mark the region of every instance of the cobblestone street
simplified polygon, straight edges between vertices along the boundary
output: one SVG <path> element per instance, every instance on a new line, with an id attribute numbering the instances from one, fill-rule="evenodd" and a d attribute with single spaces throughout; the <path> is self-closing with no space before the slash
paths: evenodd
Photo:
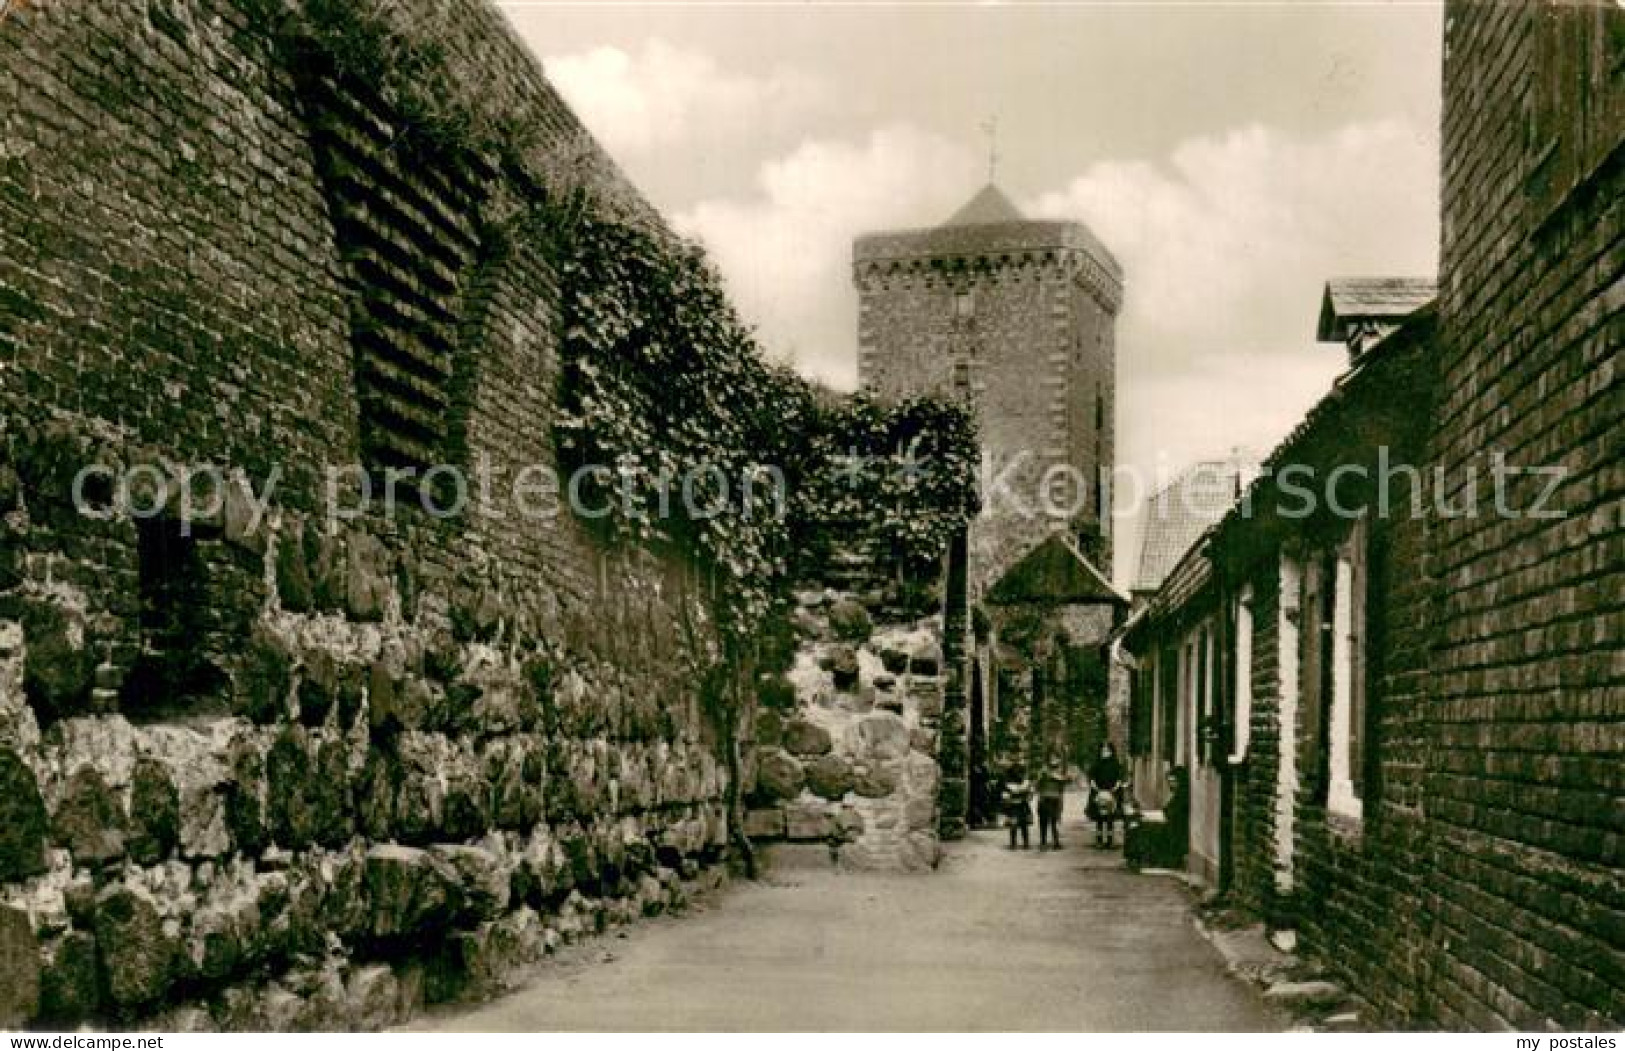
<path id="1" fill-rule="evenodd" d="M 817 853 L 807 847 L 807 863 L 782 866 L 760 884 L 741 883 L 700 912 L 583 944 L 543 968 L 520 990 L 480 1008 L 430 1016 L 421 1027 L 451 1031 L 618 1030 L 1029 1030 L 1271 1030 L 1282 1026 L 1250 987 L 1227 975 L 1217 954 L 1192 925 L 1188 893 L 1172 879 L 1123 870 L 1121 851 L 1095 851 L 1073 798 L 1064 821 L 1065 847 L 1060 853 L 1006 850 L 999 832 L 978 832 L 949 848 L 941 870 L 926 876 L 842 875 L 811 864 Z"/>

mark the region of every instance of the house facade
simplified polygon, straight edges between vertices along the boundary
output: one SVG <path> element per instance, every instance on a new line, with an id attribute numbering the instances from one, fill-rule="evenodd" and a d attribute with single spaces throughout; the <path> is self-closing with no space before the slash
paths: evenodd
<path id="1" fill-rule="evenodd" d="M 1412 1018 L 1422 940 L 1411 927 L 1420 913 L 1412 900 L 1427 862 L 1421 843 L 1422 684 L 1426 660 L 1425 497 L 1426 424 L 1433 411 L 1437 348 L 1435 311 L 1427 305 L 1372 347 L 1349 343 L 1353 367 L 1268 460 L 1259 479 L 1211 534 L 1208 552 L 1222 624 L 1217 729 L 1228 753 L 1223 810 L 1227 851 L 1221 884 L 1237 902 L 1320 947 L 1338 946 L 1338 957 L 1355 989 L 1393 984 L 1406 991 L 1387 1013 Z"/>
<path id="2" fill-rule="evenodd" d="M 1178 842 L 1171 859 L 1183 857 L 1188 870 L 1211 887 L 1221 884 L 1219 867 L 1224 854 L 1220 840 L 1223 793 L 1222 760 L 1214 750 L 1219 619 L 1215 581 L 1208 559 L 1209 530 L 1203 533 L 1165 579 L 1162 587 L 1130 620 L 1123 637 L 1132 662 L 1127 766 L 1137 807 L 1162 818 Z"/>
<path id="3" fill-rule="evenodd" d="M 1418 280 L 1332 281 L 1323 300 L 1320 335 L 1346 341 L 1352 367 L 1271 457 L 1235 508 L 1196 544 L 1123 635 L 1136 667 L 1131 719 L 1139 779 L 1175 772 L 1191 778 L 1188 867 L 1275 928 L 1296 931 L 1300 945 L 1366 998 L 1383 1024 L 1460 1029 L 1618 1029 L 1625 1021 L 1625 847 L 1620 774 L 1625 768 L 1625 464 L 1619 370 L 1625 339 L 1625 11 L 1610 3 L 1452 4 L 1445 11 L 1441 278 L 1433 305 Z M 1196 845 L 1203 835 L 1191 727 L 1203 727 L 1226 758 L 1220 770 L 1216 865 Z M 1188 680 L 1193 641 L 1197 668 L 1213 667 L 1211 679 Z M 1210 712 L 1202 688 L 1218 691 Z"/>
<path id="4" fill-rule="evenodd" d="M 1195 464 L 1147 500 L 1130 621 L 1116 652 L 1126 668 L 1131 700 L 1126 718 L 1127 765 L 1138 808 L 1166 818 L 1176 810 L 1179 844 L 1195 874 L 1209 883 L 1217 882 L 1221 857 L 1221 758 L 1214 749 L 1218 626 L 1213 579 L 1207 559 L 1211 530 L 1233 505 L 1258 467 L 1239 455 Z"/>

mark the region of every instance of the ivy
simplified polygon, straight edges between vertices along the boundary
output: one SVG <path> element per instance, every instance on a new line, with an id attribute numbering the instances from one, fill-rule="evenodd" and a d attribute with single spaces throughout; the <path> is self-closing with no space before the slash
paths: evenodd
<path id="1" fill-rule="evenodd" d="M 584 504 L 609 511 L 600 524 L 615 540 L 676 545 L 713 570 L 719 585 L 721 626 L 730 643 L 753 641 L 786 598 L 790 580 L 816 570 L 832 536 L 864 544 L 874 555 L 917 570 L 937 565 L 948 540 L 975 509 L 976 442 L 971 418 L 959 405 L 922 398 L 889 405 L 866 397 L 839 399 L 767 359 L 726 298 L 720 279 L 698 246 L 664 230 L 642 200 L 600 170 L 601 152 L 589 139 L 563 140 L 499 95 L 488 99 L 453 70 L 456 6 L 377 0 L 238 0 L 255 21 L 272 26 L 282 62 L 295 74 L 369 85 L 392 111 L 405 145 L 479 158 L 484 169 L 511 173 L 525 183 L 522 194 L 550 193 L 539 210 L 560 283 L 563 389 L 555 437 L 565 471 L 588 470 L 578 491 Z M 689 503 L 708 511 L 689 515 Z"/>
<path id="2" fill-rule="evenodd" d="M 445 21 L 450 12 L 435 5 L 400 5 L 387 0 L 242 0 L 256 20 L 275 26 L 273 40 L 283 50 L 285 62 L 298 73 L 322 72 L 352 84 L 370 85 L 392 106 L 402 123 L 401 131 L 439 149 L 494 155 L 512 152 L 517 126 L 465 98 L 450 70 Z"/>
<path id="3" fill-rule="evenodd" d="M 603 526 L 618 538 L 679 544 L 718 574 L 723 631 L 742 639 L 758 631 L 832 530 L 868 539 L 884 557 L 919 566 L 939 560 L 948 540 L 974 510 L 976 439 L 969 414 L 960 406 L 921 397 L 892 405 L 865 397 L 837 400 L 781 366 L 771 365 L 726 298 L 720 278 L 696 244 L 644 226 L 622 222 L 579 196 L 554 208 L 549 231 L 559 278 L 563 353 L 563 398 L 554 433 L 565 470 L 580 474 L 583 504 L 607 511 Z"/>
<path id="4" fill-rule="evenodd" d="M 815 559 L 825 558 L 827 544 L 837 538 L 848 546 L 867 546 L 869 555 L 914 576 L 935 573 L 952 537 L 976 509 L 975 477 L 980 458 L 973 417 L 964 404 L 921 395 L 891 403 L 861 394 L 828 408 L 818 422 L 792 525 L 801 532 L 797 548 Z"/>
<path id="5" fill-rule="evenodd" d="M 267 27 L 280 63 L 298 78 L 329 77 L 350 93 L 375 96 L 386 106 L 387 120 L 401 148 L 460 154 L 538 185 L 593 183 L 627 214 L 648 214 L 647 204 L 619 179 L 610 160 L 586 131 L 567 120 L 562 123 L 520 85 L 520 91 L 490 90 L 470 56 L 469 8 L 451 0 L 236 0 L 255 24 Z"/>

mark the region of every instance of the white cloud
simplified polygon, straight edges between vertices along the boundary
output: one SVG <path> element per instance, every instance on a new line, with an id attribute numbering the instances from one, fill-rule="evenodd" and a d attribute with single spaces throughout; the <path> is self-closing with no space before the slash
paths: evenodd
<path id="1" fill-rule="evenodd" d="M 1437 138 L 1391 121 L 1348 127 L 1324 136 L 1298 140 L 1259 126 L 1181 143 L 1165 164 L 1107 162 L 1095 166 L 1062 189 L 1040 196 L 1031 206 L 1033 214 L 1083 219 L 1111 247 L 1127 271 L 1127 295 L 1119 342 L 1144 365 L 1162 369 L 1186 366 L 1211 353 L 1296 351 L 1312 341 L 1319 294 L 1326 277 L 1342 275 L 1426 275 L 1435 272 L 1437 237 Z"/>
<path id="2" fill-rule="evenodd" d="M 724 274 L 743 315 L 758 327 L 763 344 L 775 355 L 794 361 L 803 372 L 843 387 L 855 385 L 856 300 L 850 277 L 851 242 L 861 233 L 877 229 L 926 225 L 943 220 L 975 189 L 977 160 L 968 150 L 949 140 L 904 125 L 875 131 L 861 142 L 811 141 L 761 168 L 751 200 L 707 200 L 675 217 L 677 228 L 701 238 Z"/>
<path id="3" fill-rule="evenodd" d="M 549 56 L 542 61 L 550 79 L 594 134 L 617 157 L 637 159 L 679 143 L 689 145 L 757 137 L 805 125 L 808 119 L 828 106 L 831 92 L 825 81 L 797 69 L 780 66 L 762 77 L 723 69 L 710 55 L 677 47 L 659 39 L 646 40 L 635 52 L 608 45 L 573 54 Z"/>
<path id="4" fill-rule="evenodd" d="M 1436 136 L 1382 121 L 1306 138 L 1255 126 L 1181 143 L 1164 163 L 1104 162 L 1025 204 L 1030 215 L 1083 219 L 1111 249 L 1126 270 L 1126 300 L 1118 331 L 1118 460 L 1153 483 L 1195 460 L 1244 446 L 1264 455 L 1285 435 L 1345 366 L 1342 349 L 1313 342 L 1320 291 L 1330 275 L 1432 274 L 1437 262 Z M 863 141 L 810 141 L 761 167 L 752 196 L 707 200 L 677 216 L 676 224 L 706 241 L 746 319 L 757 325 L 765 345 L 807 373 L 846 387 L 855 381 L 856 306 L 849 275 L 851 241 L 862 231 L 936 223 L 950 214 L 980 184 L 979 160 L 968 147 L 906 125 L 873 132 Z M 1119 543 L 1119 566 L 1132 564 L 1132 522 Z"/>
<path id="5" fill-rule="evenodd" d="M 1348 127 L 1319 137 L 1295 138 L 1257 126 L 1182 143 L 1165 164 L 1104 162 L 1030 204 L 1032 214 L 1083 219 L 1110 248 L 1124 266 L 1127 289 L 1118 331 L 1119 363 L 1118 460 L 1153 480 L 1203 457 L 1222 455 L 1238 445 L 1266 455 L 1326 390 L 1347 362 L 1341 348 L 1313 343 L 1321 290 L 1327 277 L 1346 275 L 1428 275 L 1437 271 L 1437 136 L 1389 121 Z M 1118 567 L 1133 565 L 1132 522 L 1118 547 Z"/>

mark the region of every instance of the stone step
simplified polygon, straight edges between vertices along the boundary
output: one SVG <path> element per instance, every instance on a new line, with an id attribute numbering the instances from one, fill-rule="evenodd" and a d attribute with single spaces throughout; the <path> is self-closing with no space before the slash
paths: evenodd
<path id="1" fill-rule="evenodd" d="M 780 872 L 830 869 L 832 862 L 828 844 L 777 842 L 770 845 L 762 852 L 766 860 L 766 867 L 771 871 Z"/>

